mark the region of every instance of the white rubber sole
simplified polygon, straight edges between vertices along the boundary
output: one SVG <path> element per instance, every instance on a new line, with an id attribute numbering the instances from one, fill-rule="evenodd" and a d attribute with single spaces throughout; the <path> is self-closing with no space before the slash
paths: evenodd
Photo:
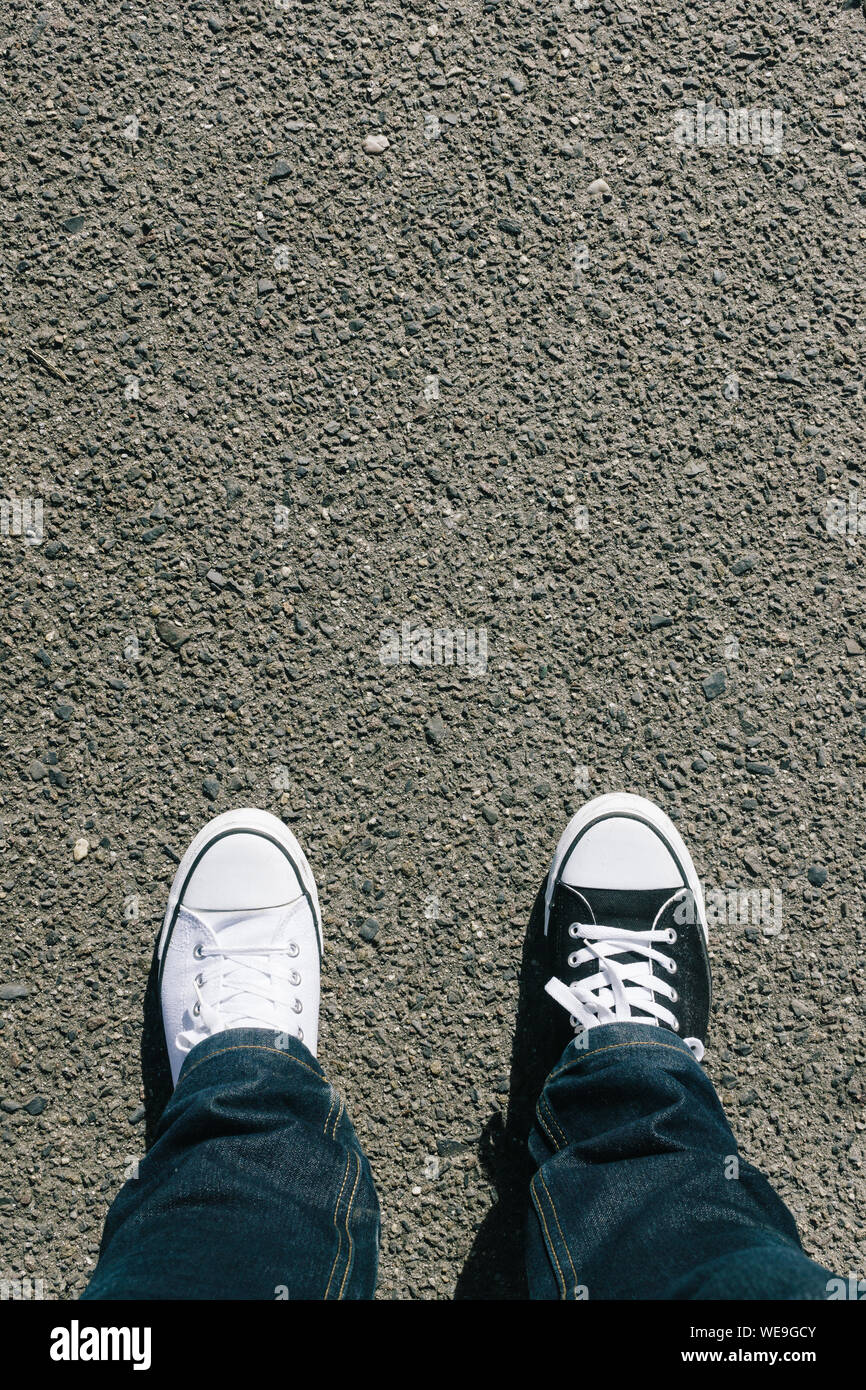
<path id="1" fill-rule="evenodd" d="M 176 913 L 188 880 L 196 863 L 208 846 L 227 833 L 247 831 L 261 834 L 276 842 L 285 850 L 299 877 L 303 888 L 311 903 L 318 941 L 320 957 L 322 953 L 322 937 L 321 916 L 315 879 L 307 859 L 296 838 L 282 821 L 270 813 L 257 808 L 240 808 L 220 814 L 207 823 L 195 837 L 181 860 L 172 882 L 157 949 L 157 961 L 161 964 Z"/>
<path id="2" fill-rule="evenodd" d="M 558 877 L 577 836 L 586 826 L 602 817 L 619 814 L 635 817 L 650 824 L 666 842 L 682 867 L 688 886 L 694 897 L 705 941 L 709 941 L 703 888 L 688 850 L 674 824 L 662 809 L 647 799 L 630 793 L 616 792 L 600 796 L 586 803 L 569 822 L 558 843 L 548 875 L 545 897 L 545 911 L 544 930 L 546 937 L 548 930 L 550 906 Z"/>

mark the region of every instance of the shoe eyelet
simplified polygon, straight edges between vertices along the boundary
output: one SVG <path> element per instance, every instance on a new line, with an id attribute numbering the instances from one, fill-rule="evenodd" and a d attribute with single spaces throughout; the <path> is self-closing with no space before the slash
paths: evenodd
<path id="1" fill-rule="evenodd" d="M 670 974 L 676 974 L 677 970 L 677 966 L 676 961 L 672 960 L 667 963 L 667 967 Z"/>
<path id="2" fill-rule="evenodd" d="M 675 1003 L 679 1002 L 679 997 L 677 992 L 675 989 L 670 996 L 670 1002 Z"/>
<path id="3" fill-rule="evenodd" d="M 574 923 L 569 926 L 569 935 L 574 939 L 578 939 L 579 935 L 579 928 L 577 923 Z"/>
<path id="4" fill-rule="evenodd" d="M 297 1036 L 300 1041 L 304 1042 L 304 1037 L 303 1030 L 299 1027 L 297 1031 Z"/>
<path id="5" fill-rule="evenodd" d="M 289 977 L 289 981 L 292 986 L 298 986 L 301 982 L 301 976 L 299 972 L 295 970 L 291 970 Z"/>
<path id="6" fill-rule="evenodd" d="M 302 1012 L 303 1006 L 301 1000 L 297 999 L 296 998 L 292 1006 L 294 1012 L 298 1014 Z"/>
<path id="7" fill-rule="evenodd" d="M 203 949 L 201 943 L 197 943 L 194 948 L 193 952 L 194 958 L 199 959 L 203 959 Z"/>
<path id="8" fill-rule="evenodd" d="M 197 1017 L 201 1014 L 201 1005 L 197 1002 L 193 1007 L 192 1014 Z"/>
<path id="9" fill-rule="evenodd" d="M 568 960 L 568 965 L 572 968 L 576 968 L 578 964 L 578 960 L 579 952 L 574 952 L 569 955 Z"/>
<path id="10" fill-rule="evenodd" d="M 198 974 L 195 979 L 195 983 L 199 988 L 204 984 L 204 979 L 203 974 Z"/>
<path id="11" fill-rule="evenodd" d="M 299 948 L 296 942 L 290 942 L 288 948 L 288 955 L 291 957 L 297 957 L 299 954 Z"/>
<path id="12" fill-rule="evenodd" d="M 679 1021 L 675 1020 L 672 1026 L 674 1032 L 679 1033 L 680 1029 Z"/>
<path id="13" fill-rule="evenodd" d="M 677 940 L 677 932 L 671 928 L 668 933 L 668 942 L 671 944 L 675 944 Z"/>

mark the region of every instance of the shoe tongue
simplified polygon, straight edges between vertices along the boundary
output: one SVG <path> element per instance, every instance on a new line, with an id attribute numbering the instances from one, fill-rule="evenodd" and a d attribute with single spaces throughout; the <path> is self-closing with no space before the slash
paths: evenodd
<path id="1" fill-rule="evenodd" d="M 588 902 L 597 923 L 628 930 L 650 931 L 656 915 L 667 900 L 678 891 L 676 887 L 642 890 L 623 890 L 588 888 L 580 887 L 575 890 Z"/>
<path id="2" fill-rule="evenodd" d="M 212 941 L 220 950 L 230 952 L 235 947 L 244 947 L 245 954 L 221 959 L 223 982 L 219 992 L 225 1009 L 231 1017 L 231 1026 L 261 1029 L 267 1016 L 275 1011 L 270 999 L 273 990 L 269 988 L 269 975 L 264 973 L 272 962 L 277 972 L 281 969 L 279 956 L 268 958 L 268 947 L 285 944 L 279 928 L 285 917 L 285 908 L 254 911 L 201 911 L 196 914 L 204 924 Z M 246 990 L 247 984 L 265 992 L 267 997 Z M 251 952 L 249 948 L 260 947 L 262 952 Z"/>
<path id="3" fill-rule="evenodd" d="M 234 946 L 252 947 L 261 944 L 264 949 L 278 943 L 279 927 L 285 915 L 285 909 L 280 907 L 271 909 L 218 911 L 214 910 L 195 910 L 195 915 L 209 930 L 216 945 L 223 949 L 230 949 Z"/>
<path id="4" fill-rule="evenodd" d="M 601 889 L 581 887 L 574 889 L 589 905 L 596 923 L 620 930 L 645 932 L 651 930 L 656 914 L 678 889 L 625 890 Z M 637 1018 L 647 1022 L 657 1023 L 657 1019 L 640 1008 L 640 997 L 649 1004 L 654 996 L 647 990 L 643 990 L 636 1000 L 633 995 L 639 987 L 632 983 L 627 983 L 632 1010 Z M 623 951 L 613 957 L 612 963 L 619 967 L 639 964 L 648 972 L 651 964 L 643 953 Z M 580 968 L 578 978 L 596 973 L 597 967 L 594 961 Z M 658 924 L 659 929 L 668 916 L 666 912 Z M 584 921 L 585 910 L 579 920 Z"/>

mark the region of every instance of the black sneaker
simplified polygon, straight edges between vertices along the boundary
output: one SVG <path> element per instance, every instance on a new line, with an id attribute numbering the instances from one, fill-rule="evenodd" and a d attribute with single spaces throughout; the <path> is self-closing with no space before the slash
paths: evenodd
<path id="1" fill-rule="evenodd" d="M 574 816 L 559 841 L 548 876 L 545 900 L 544 934 L 554 974 L 544 989 L 564 1010 L 558 1037 L 563 1049 L 570 1037 L 601 1024 L 629 1021 L 672 1030 L 684 1039 L 700 1062 L 703 1054 L 710 1010 L 711 982 L 703 892 L 691 858 L 671 819 L 651 801 L 628 793 L 613 793 L 591 800 Z"/>

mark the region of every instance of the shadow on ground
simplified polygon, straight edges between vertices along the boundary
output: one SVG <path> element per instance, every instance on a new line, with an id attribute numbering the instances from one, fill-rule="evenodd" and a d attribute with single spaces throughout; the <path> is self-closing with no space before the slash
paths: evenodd
<path id="1" fill-rule="evenodd" d="M 158 979 L 158 960 L 155 946 L 144 998 L 141 1049 L 141 1064 L 144 1093 L 145 1117 L 145 1146 L 148 1150 L 155 1140 L 158 1123 L 172 1092 L 171 1075 L 163 1027 Z"/>
<path id="2" fill-rule="evenodd" d="M 518 1300 L 528 1298 L 524 1250 L 528 1200 L 528 1185 L 532 1170 L 526 1146 L 537 1100 L 547 1075 L 561 1050 L 552 1027 L 553 1012 L 548 1006 L 543 987 L 550 973 L 543 950 L 544 879 L 536 897 L 523 947 L 516 1026 L 512 1047 L 508 1107 L 504 1116 L 500 1113 L 489 1121 L 482 1135 L 478 1157 L 496 1192 L 496 1201 L 481 1226 L 457 1283 L 456 1300 Z"/>

